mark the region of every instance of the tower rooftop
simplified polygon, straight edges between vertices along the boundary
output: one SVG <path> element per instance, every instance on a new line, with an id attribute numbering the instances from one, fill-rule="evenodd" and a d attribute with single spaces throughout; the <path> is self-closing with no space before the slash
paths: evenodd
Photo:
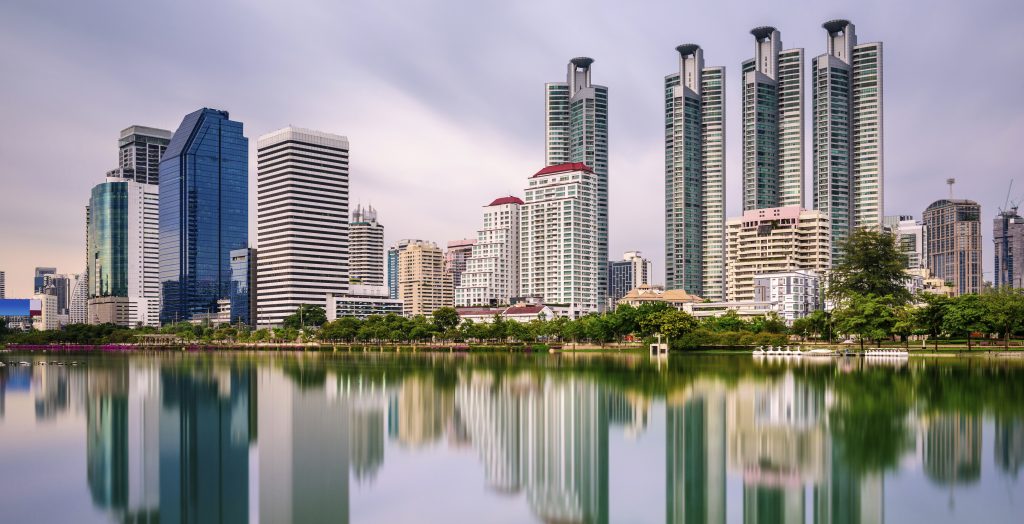
<path id="1" fill-rule="evenodd" d="M 761 26 L 753 28 L 750 32 L 756 39 L 761 40 L 770 36 L 772 33 L 777 31 L 776 27 L 769 26 Z"/>

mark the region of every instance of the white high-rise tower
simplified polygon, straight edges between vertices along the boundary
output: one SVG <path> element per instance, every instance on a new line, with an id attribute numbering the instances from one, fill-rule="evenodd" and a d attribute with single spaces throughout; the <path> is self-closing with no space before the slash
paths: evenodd
<path id="1" fill-rule="evenodd" d="M 326 307 L 327 294 L 346 294 L 349 286 L 349 165 L 349 143 L 346 137 L 300 128 L 288 127 L 260 137 L 258 141 L 257 226 L 259 255 L 257 261 L 257 320 L 259 326 L 278 325 L 303 303 Z"/>
<path id="2" fill-rule="evenodd" d="M 549 83 L 545 85 L 545 162 L 549 166 L 571 163 L 582 163 L 592 170 L 596 178 L 596 212 L 595 221 L 597 228 L 596 248 L 599 303 L 604 306 L 604 295 L 607 289 L 608 231 L 608 87 L 592 84 L 590 67 L 595 60 L 585 57 L 576 57 L 567 65 L 567 82 Z"/>

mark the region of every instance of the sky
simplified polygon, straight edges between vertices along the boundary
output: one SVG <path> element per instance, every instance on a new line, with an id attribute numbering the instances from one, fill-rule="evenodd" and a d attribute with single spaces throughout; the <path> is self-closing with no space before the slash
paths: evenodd
<path id="1" fill-rule="evenodd" d="M 288 124 L 346 135 L 351 143 L 350 202 L 375 205 L 389 243 L 405 237 L 439 242 L 475 236 L 484 206 L 499 195 L 523 195 L 526 179 L 543 166 L 543 83 L 564 81 L 567 61 L 574 56 L 593 56 L 592 81 L 609 87 L 610 253 L 639 250 L 654 261 L 656 282 L 663 280 L 663 78 L 678 68 L 675 45 L 692 42 L 703 46 L 706 65 L 727 67 L 727 213 L 741 214 L 740 62 L 753 56 L 752 27 L 771 24 L 781 31 L 784 48 L 804 47 L 807 60 L 825 52 L 823 22 L 838 17 L 853 21 L 860 42 L 884 42 L 885 213 L 919 215 L 931 202 L 947 196 L 946 177 L 957 178 L 954 195 L 981 203 L 986 280 L 992 278 L 992 220 L 1006 201 L 1011 180 L 1017 177 L 1009 200 L 1024 200 L 1019 149 L 1024 145 L 1024 67 L 1018 66 L 1024 46 L 1024 2 L 1009 0 L 714 2 L 669 1 L 623 2 L 351 0 L 278 2 L 257 0 L 151 2 L 18 0 L 0 3 L 0 271 L 6 271 L 7 297 L 29 296 L 34 266 L 56 266 L 60 272 L 77 273 L 84 269 L 84 210 L 91 190 L 116 163 L 119 130 L 134 124 L 175 130 L 184 115 L 203 106 L 227 110 L 250 138 L 250 209 L 255 217 L 255 140 Z"/>

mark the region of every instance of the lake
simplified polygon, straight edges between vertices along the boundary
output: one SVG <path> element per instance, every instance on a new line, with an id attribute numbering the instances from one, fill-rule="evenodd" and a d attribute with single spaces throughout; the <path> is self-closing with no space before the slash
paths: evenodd
<path id="1" fill-rule="evenodd" d="M 953 522 L 1020 523 L 1024 509 L 1024 359 L 936 357 L 903 359 L 757 358 L 748 355 L 676 355 L 656 360 L 644 355 L 579 354 L 541 355 L 174 353 L 160 354 L 0 354 L 0 460 L 0 522 L 118 522 L 591 523 Z"/>

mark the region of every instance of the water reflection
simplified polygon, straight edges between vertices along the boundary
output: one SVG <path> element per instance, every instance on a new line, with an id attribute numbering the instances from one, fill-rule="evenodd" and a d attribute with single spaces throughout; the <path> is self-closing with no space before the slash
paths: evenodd
<path id="1" fill-rule="evenodd" d="M 359 500 L 380 492 L 395 505 L 412 494 L 394 479 L 416 474 L 415 456 L 471 456 L 475 476 L 493 498 L 472 501 L 479 521 L 488 520 L 488 509 L 512 500 L 536 522 L 595 523 L 636 520 L 616 511 L 616 500 L 664 500 L 665 523 L 781 522 L 880 523 L 909 505 L 939 502 L 948 522 L 966 518 L 956 505 L 1001 490 L 1019 495 L 981 500 L 993 523 L 1017 513 L 1024 498 L 1018 479 L 1024 459 L 1024 415 L 1019 402 L 1024 369 L 1020 362 L 952 363 L 927 362 L 878 367 L 851 360 L 800 365 L 735 358 L 680 359 L 655 365 L 642 359 L 539 359 L 407 357 L 181 357 L 88 358 L 83 366 L 9 365 L 0 369 L 0 445 L 42 454 L 31 442 L 8 442 L 3 428 L 78 419 L 84 420 L 85 486 L 93 506 L 114 522 L 310 522 L 389 521 L 369 511 L 353 512 Z M 628 479 L 626 492 L 610 491 L 610 454 L 638 455 L 653 446 L 663 455 L 664 469 Z M 449 459 L 421 486 L 438 505 L 470 503 L 443 483 L 456 477 L 457 460 Z M 32 420 L 10 417 L 10 399 L 31 399 Z M 0 486 L 18 481 L 16 476 L 0 470 Z M 925 483 L 908 481 L 918 469 Z M 983 441 L 993 448 L 989 459 L 983 455 Z M 960 491 L 981 483 L 982 493 Z"/>

